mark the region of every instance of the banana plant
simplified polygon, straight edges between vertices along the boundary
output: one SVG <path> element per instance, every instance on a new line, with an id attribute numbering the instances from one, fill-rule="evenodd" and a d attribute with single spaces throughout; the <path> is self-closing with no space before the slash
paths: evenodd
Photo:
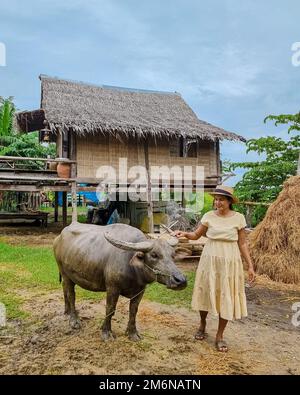
<path id="1" fill-rule="evenodd" d="M 14 104 L 12 102 L 9 97 L 9 99 L 1 100 L 0 103 L 0 136 L 11 136 L 13 133 L 13 121 L 15 110 Z"/>
<path id="2" fill-rule="evenodd" d="M 0 150 L 7 146 L 11 144 L 16 141 L 16 136 L 13 127 L 13 122 L 15 110 L 15 107 L 12 101 L 12 98 L 4 99 L 0 98 Z"/>

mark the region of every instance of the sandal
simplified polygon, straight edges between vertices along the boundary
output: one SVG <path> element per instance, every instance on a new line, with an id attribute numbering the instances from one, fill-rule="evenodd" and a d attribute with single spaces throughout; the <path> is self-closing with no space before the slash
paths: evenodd
<path id="1" fill-rule="evenodd" d="M 203 330 L 199 329 L 195 334 L 194 336 L 195 340 L 199 340 L 201 341 L 205 339 L 206 335 L 206 334 Z"/>
<path id="2" fill-rule="evenodd" d="M 228 352 L 228 348 L 227 343 L 223 340 L 219 340 L 215 342 L 216 346 L 216 349 L 220 352 Z"/>

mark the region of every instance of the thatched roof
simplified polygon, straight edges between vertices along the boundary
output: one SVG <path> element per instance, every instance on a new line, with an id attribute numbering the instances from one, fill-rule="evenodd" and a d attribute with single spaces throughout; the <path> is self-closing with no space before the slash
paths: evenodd
<path id="1" fill-rule="evenodd" d="M 182 136 L 192 138 L 198 137 L 202 139 L 219 140 L 225 139 L 245 141 L 244 137 L 229 132 L 198 119 L 192 110 L 178 93 L 171 93 L 137 90 L 122 88 L 102 86 L 95 86 L 78 82 L 69 81 L 45 76 L 41 76 L 42 92 L 41 110 L 19 113 L 18 122 L 21 129 L 27 131 L 39 129 L 46 127 L 55 133 L 65 131 L 70 129 L 78 135 L 93 134 L 99 133 L 124 134 L 128 137 L 165 137 L 174 138 Z"/>

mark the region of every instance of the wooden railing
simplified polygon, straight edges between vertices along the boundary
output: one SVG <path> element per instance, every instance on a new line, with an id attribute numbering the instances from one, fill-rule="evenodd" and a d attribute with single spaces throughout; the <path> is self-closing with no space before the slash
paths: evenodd
<path id="1" fill-rule="evenodd" d="M 71 165 L 71 172 L 70 177 L 75 179 L 76 175 L 76 166 L 77 162 L 73 160 L 69 160 L 68 158 L 43 158 L 29 157 L 7 156 L 0 156 L 0 171 L 15 170 L 19 170 L 31 172 L 46 171 L 51 171 L 50 166 L 51 163 L 67 163 Z M 26 167 L 26 162 L 40 162 L 44 163 L 44 168 L 36 169 L 32 168 L 29 166 Z"/>

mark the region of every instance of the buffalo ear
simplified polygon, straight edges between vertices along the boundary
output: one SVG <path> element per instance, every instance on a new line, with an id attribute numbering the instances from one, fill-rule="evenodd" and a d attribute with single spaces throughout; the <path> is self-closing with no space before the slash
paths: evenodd
<path id="1" fill-rule="evenodd" d="M 175 247 L 179 242 L 179 241 L 176 237 L 172 237 L 169 239 L 167 239 L 167 241 L 170 246 Z"/>
<path id="2" fill-rule="evenodd" d="M 138 268 L 142 268 L 144 265 L 144 253 L 139 251 L 140 252 L 136 252 L 131 259 L 129 264 L 133 266 Z"/>

